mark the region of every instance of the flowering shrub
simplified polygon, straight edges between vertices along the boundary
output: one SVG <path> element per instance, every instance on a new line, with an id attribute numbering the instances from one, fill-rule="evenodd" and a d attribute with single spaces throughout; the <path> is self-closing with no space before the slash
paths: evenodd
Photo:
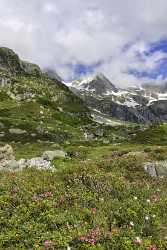
<path id="1" fill-rule="evenodd" d="M 162 250 L 166 249 L 167 241 L 166 242 L 167 222 L 166 213 L 167 207 L 166 198 L 167 194 L 166 183 L 166 179 L 150 178 L 146 175 L 140 175 L 141 169 L 138 174 L 128 176 L 129 169 L 134 159 L 128 158 L 129 164 L 128 169 L 123 163 L 123 155 L 119 156 L 118 169 L 114 160 L 110 164 L 114 166 L 110 171 L 105 162 L 106 160 L 108 165 L 108 159 L 102 158 L 102 165 L 98 162 L 92 160 L 85 163 L 77 161 L 77 164 L 68 168 L 69 161 L 67 161 L 66 169 L 52 173 L 45 171 L 38 171 L 34 169 L 25 169 L 21 172 L 12 173 L 8 172 L 0 173 L 0 249 L 40 249 L 38 250 L 51 249 L 92 250 L 104 249 L 111 250 L 119 249 L 124 250 Z M 139 163 L 137 163 L 137 170 L 139 167 Z M 132 167 L 134 172 L 135 166 Z"/>
<path id="2" fill-rule="evenodd" d="M 152 245 L 147 249 L 150 250 L 157 250 L 157 249 L 156 245 Z"/>
<path id="3" fill-rule="evenodd" d="M 97 241 L 98 237 L 100 234 L 99 228 L 94 228 L 90 230 L 90 231 L 87 235 L 79 237 L 79 240 L 84 243 L 88 243 L 92 245 L 95 245 Z"/>
<path id="4" fill-rule="evenodd" d="M 45 248 L 49 248 L 51 246 L 52 242 L 49 240 L 45 240 L 44 242 L 44 246 Z"/>

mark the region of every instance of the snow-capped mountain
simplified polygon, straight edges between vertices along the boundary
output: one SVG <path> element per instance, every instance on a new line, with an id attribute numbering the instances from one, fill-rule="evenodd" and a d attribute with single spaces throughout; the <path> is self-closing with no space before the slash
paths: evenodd
<path id="1" fill-rule="evenodd" d="M 88 107 L 92 109 L 92 113 L 95 110 L 109 116 L 110 117 L 120 119 L 125 121 L 138 122 L 143 122 L 145 123 L 167 121 L 167 84 L 157 85 L 153 83 L 149 83 L 141 85 L 141 87 L 137 87 L 124 89 L 117 88 L 113 83 L 102 74 L 99 74 L 93 77 L 89 77 L 72 82 L 71 86 L 71 90 L 80 97 L 84 100 Z"/>
<path id="2" fill-rule="evenodd" d="M 86 91 L 91 92 L 97 95 L 104 95 L 108 93 L 116 92 L 119 90 L 102 74 L 98 74 L 93 77 L 88 77 L 84 79 L 77 80 L 72 83 L 72 87 L 73 87 L 81 91 Z"/>

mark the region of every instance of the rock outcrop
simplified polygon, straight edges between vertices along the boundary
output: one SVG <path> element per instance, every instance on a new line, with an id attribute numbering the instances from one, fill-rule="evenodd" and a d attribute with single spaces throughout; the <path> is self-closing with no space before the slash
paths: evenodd
<path id="1" fill-rule="evenodd" d="M 22 74 L 28 75 L 37 76 L 41 75 L 42 73 L 39 66 L 35 64 L 30 63 L 25 61 L 20 60 L 19 56 L 12 50 L 5 47 L 0 47 L 0 69 L 3 70 L 3 71 L 13 75 Z M 3 85 L 6 81 L 5 77 L 3 81 L 2 79 L 2 83 Z"/>
<path id="2" fill-rule="evenodd" d="M 41 170 L 46 170 L 53 171 L 55 170 L 51 163 L 51 159 L 52 160 L 56 157 L 65 157 L 66 155 L 67 154 L 63 151 L 58 150 L 56 151 L 46 151 L 41 157 L 37 157 L 30 159 L 21 159 L 17 161 L 16 161 L 12 147 L 10 145 L 6 145 L 2 147 L 0 147 L 0 170 L 7 171 L 19 171 L 25 168 L 29 168 L 33 167 L 38 169 Z"/>
<path id="3" fill-rule="evenodd" d="M 17 161 L 15 159 L 14 153 L 12 147 L 10 145 L 6 145 L 2 147 L 0 147 L 0 170 L 13 169 L 15 169 L 19 167 Z"/>
<path id="4" fill-rule="evenodd" d="M 156 161 L 152 162 L 149 162 L 145 164 L 144 165 L 144 170 L 152 177 L 167 177 L 167 161 Z"/>

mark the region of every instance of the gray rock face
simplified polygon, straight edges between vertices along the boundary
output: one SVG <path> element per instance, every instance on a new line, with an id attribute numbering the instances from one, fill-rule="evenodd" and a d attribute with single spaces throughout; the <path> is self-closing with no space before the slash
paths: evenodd
<path id="1" fill-rule="evenodd" d="M 167 175 L 167 161 L 156 161 L 154 162 L 150 162 L 145 164 L 144 166 L 144 170 L 152 177 L 166 177 Z"/>
<path id="2" fill-rule="evenodd" d="M 30 63 L 25 61 L 22 61 L 22 66 L 26 74 L 30 75 L 37 76 L 41 75 L 41 71 L 39 66 L 35 64 Z"/>
<path id="3" fill-rule="evenodd" d="M 48 151 L 44 152 L 42 156 L 44 160 L 52 161 L 53 159 L 58 158 L 65 158 L 66 157 L 66 153 L 64 151 L 60 150 L 55 150 L 53 151 Z"/>
<path id="4" fill-rule="evenodd" d="M 81 95 L 80 97 L 84 100 L 88 107 L 90 107 L 99 111 L 104 114 L 106 114 L 109 116 L 120 120 L 133 122 L 140 123 L 144 123 L 146 124 L 158 122 L 167 121 L 167 101 L 164 100 L 158 101 L 148 106 L 144 106 L 129 107 L 125 105 L 121 105 L 113 101 L 108 97 L 100 99 L 96 98 L 95 96 Z"/>
<path id="5" fill-rule="evenodd" d="M 37 76 L 41 75 L 42 73 L 39 67 L 35 64 L 34 64 L 20 60 L 19 56 L 13 51 L 11 49 L 3 47 L 0 47 L 0 69 L 6 72 L 13 74 L 25 74 Z"/>
<path id="6" fill-rule="evenodd" d="M 106 78 L 102 75 L 97 75 L 96 77 L 85 80 L 80 81 L 80 80 L 73 82 L 71 89 L 75 94 L 82 98 L 88 107 L 94 110 L 100 111 L 100 113 L 104 114 L 110 117 L 125 121 L 148 124 L 153 123 L 157 123 L 167 121 L 167 87 L 164 91 L 162 88 L 155 86 L 143 86 L 143 88 L 136 88 L 118 89 Z"/>
<path id="7" fill-rule="evenodd" d="M 1 68 L 4 72 L 5 71 L 9 72 L 13 74 L 17 73 L 21 73 L 22 71 L 22 69 L 20 61 L 18 55 L 16 54 L 10 49 L 3 47 L 1 47 L 0 50 L 0 70 Z"/>

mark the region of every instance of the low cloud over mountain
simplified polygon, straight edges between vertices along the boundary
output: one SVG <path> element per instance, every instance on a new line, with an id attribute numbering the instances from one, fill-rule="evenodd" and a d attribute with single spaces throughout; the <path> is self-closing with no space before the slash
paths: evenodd
<path id="1" fill-rule="evenodd" d="M 44 68 L 52 68 L 57 71 L 60 76 L 66 80 L 73 79 L 84 74 L 90 74 L 100 72 L 104 73 L 111 81 L 121 86 L 132 85 L 152 80 L 159 81 L 166 79 L 166 71 L 167 45 L 166 36 L 167 18 L 166 14 L 167 4 L 166 0 L 142 0 L 110 1 L 106 0 L 102 1 L 98 0 L 87 1 L 77 0 L 73 0 L 69 1 L 65 0 L 48 0 L 44 1 L 38 0 L 31 0 L 23 3 L 21 0 L 0 0 L 0 45 L 12 48 L 24 58 L 39 64 Z"/>

